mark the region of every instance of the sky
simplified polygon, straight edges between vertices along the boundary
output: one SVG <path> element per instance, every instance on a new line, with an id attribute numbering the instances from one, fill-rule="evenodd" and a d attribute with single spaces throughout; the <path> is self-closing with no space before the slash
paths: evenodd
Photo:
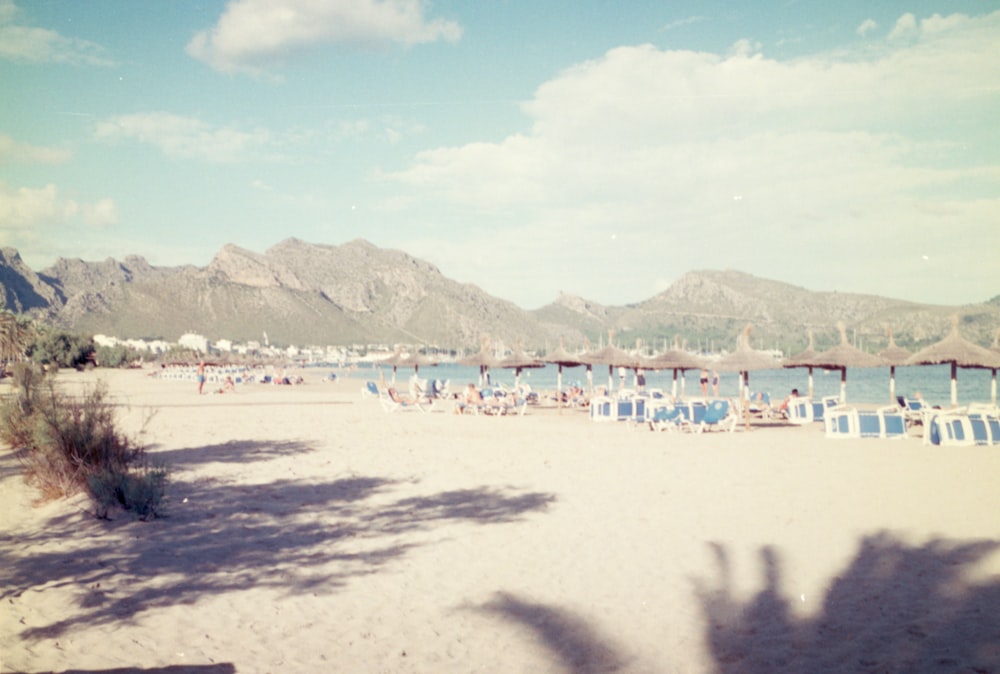
<path id="1" fill-rule="evenodd" d="M 0 246 L 16 248 L 35 272 L 64 256 L 94 261 L 140 254 L 156 266 L 207 265 L 226 243 L 260 253 L 289 237 L 336 246 L 359 238 L 427 260 L 448 277 L 533 310 L 566 293 L 617 306 L 651 298 L 689 271 L 733 269 L 819 291 L 860 292 L 935 304 L 962 305 L 1000 294 L 1000 2 L 941 0 L 830 3 L 817 0 L 708 1 L 506 0 L 254 0 L 163 2 L 127 0 L 0 0 Z"/>

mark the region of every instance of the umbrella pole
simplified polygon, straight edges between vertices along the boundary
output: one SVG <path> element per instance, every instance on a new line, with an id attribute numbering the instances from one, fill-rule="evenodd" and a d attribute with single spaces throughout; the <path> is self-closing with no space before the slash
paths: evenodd
<path id="1" fill-rule="evenodd" d="M 557 401 L 557 405 L 560 415 L 562 410 L 562 365 L 559 363 L 557 373 L 557 389 L 556 393 Z"/>
<path id="2" fill-rule="evenodd" d="M 951 363 L 951 402 L 952 406 L 957 406 L 957 363 L 953 360 Z"/>
<path id="3" fill-rule="evenodd" d="M 997 403 L 997 368 L 992 368 L 991 387 L 991 404 L 995 407 Z"/>
<path id="4" fill-rule="evenodd" d="M 895 393 L 895 365 L 890 365 L 890 404 L 894 405 L 897 403 Z"/>
<path id="5" fill-rule="evenodd" d="M 813 371 L 813 367 L 809 366 L 808 369 L 808 386 L 809 400 L 813 399 L 814 395 L 814 386 Z"/>
<path id="6" fill-rule="evenodd" d="M 847 401 L 846 396 L 846 366 L 841 369 L 841 379 L 840 400 L 841 404 L 846 404 Z"/>
<path id="7" fill-rule="evenodd" d="M 745 419 L 745 430 L 749 431 L 750 426 L 749 399 L 749 372 L 745 372 L 741 378 L 741 405 L 743 406 Z"/>
<path id="8" fill-rule="evenodd" d="M 675 401 L 677 400 L 678 388 L 678 370 L 674 368 L 673 375 L 672 396 Z"/>

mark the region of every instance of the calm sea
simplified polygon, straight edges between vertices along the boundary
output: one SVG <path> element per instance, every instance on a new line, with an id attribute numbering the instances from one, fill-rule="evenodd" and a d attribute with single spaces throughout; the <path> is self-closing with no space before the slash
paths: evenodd
<path id="1" fill-rule="evenodd" d="M 950 366 L 902 366 L 896 368 L 896 391 L 898 395 L 912 395 L 919 391 L 930 404 L 948 405 L 950 401 Z M 859 368 L 847 371 L 847 399 L 849 403 L 889 403 L 889 367 L 881 368 Z M 750 373 L 750 389 L 768 392 L 773 399 L 783 399 L 792 388 L 798 388 L 804 396 L 808 390 L 808 371 L 804 368 L 759 371 Z M 958 403 L 987 402 L 991 399 L 991 370 L 958 368 Z M 453 364 L 419 368 L 420 377 L 449 380 L 451 392 L 470 382 L 478 382 L 478 368 Z M 521 381 L 536 390 L 555 389 L 557 377 L 557 367 L 549 365 L 538 369 L 522 370 Z M 840 371 L 813 370 L 814 397 L 840 395 Z M 673 371 L 646 372 L 646 386 L 671 391 Z M 738 375 L 734 373 L 720 373 L 720 397 L 735 397 L 738 393 Z M 586 385 L 585 367 L 563 368 L 563 386 Z M 359 379 L 379 379 L 379 367 L 361 365 L 348 376 Z M 687 371 L 685 392 L 689 395 L 700 395 L 699 371 Z M 514 370 L 491 371 L 492 381 L 514 386 Z M 608 381 L 608 367 L 594 367 L 594 385 L 606 385 Z M 396 381 L 406 381 L 412 374 L 412 368 L 399 368 Z M 382 372 L 387 382 L 392 376 L 392 367 L 382 367 Z M 614 386 L 618 385 L 618 369 L 613 372 Z M 627 384 L 632 387 L 633 375 L 629 370 Z"/>

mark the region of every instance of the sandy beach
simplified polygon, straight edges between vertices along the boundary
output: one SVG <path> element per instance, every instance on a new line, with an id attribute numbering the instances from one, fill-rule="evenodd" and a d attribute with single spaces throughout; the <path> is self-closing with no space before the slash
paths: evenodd
<path id="1" fill-rule="evenodd" d="M 1000 672 L 1000 451 L 996 448 L 929 448 L 917 440 L 826 440 L 819 427 L 754 427 L 750 432 L 702 434 L 655 433 L 618 423 L 592 423 L 582 411 L 530 408 L 524 417 L 458 416 L 444 403 L 431 412 L 384 412 L 376 399 L 362 399 L 359 379 L 324 383 L 316 372 L 302 386 L 243 385 L 233 394 L 197 396 L 193 382 L 158 380 L 132 370 L 59 375 L 69 388 L 105 379 L 125 429 L 136 434 L 172 472 L 165 517 L 143 523 L 123 514 L 105 522 L 88 515 L 85 496 L 37 505 L 10 449 L 0 449 L 0 672 L 98 671 L 283 672 Z"/>

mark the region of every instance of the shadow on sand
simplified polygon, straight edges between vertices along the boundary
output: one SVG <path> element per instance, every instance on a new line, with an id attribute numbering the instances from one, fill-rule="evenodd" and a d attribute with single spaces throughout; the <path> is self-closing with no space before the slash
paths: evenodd
<path id="1" fill-rule="evenodd" d="M 483 486 L 413 496 L 417 483 L 366 476 L 349 476 L 331 480 L 277 479 L 264 484 L 227 483 L 211 478 L 172 481 L 166 518 L 146 523 L 125 519 L 112 522 L 82 521 L 79 512 L 52 517 L 37 533 L 27 536 L 0 532 L 0 600 L 14 605 L 22 594 L 62 587 L 80 589 L 79 604 L 57 623 L 28 626 L 17 636 L 27 640 L 59 636 L 77 624 L 96 625 L 131 619 L 142 612 L 166 606 L 192 604 L 203 596 L 268 586 L 282 593 L 331 593 L 354 578 L 377 572 L 415 547 L 430 545 L 457 534 L 453 525 L 492 525 L 515 522 L 532 513 L 544 512 L 555 500 L 554 495 L 505 487 Z M 165 453 L 175 466 L 191 462 L 267 460 L 277 455 L 305 451 L 298 443 L 271 445 L 243 442 Z M 51 544 L 70 538 L 74 545 Z"/>
<path id="2" fill-rule="evenodd" d="M 610 638 L 601 634 L 584 619 L 567 610 L 528 601 L 508 593 L 500 592 L 490 601 L 475 608 L 479 612 L 497 617 L 528 631 L 544 648 L 551 656 L 553 671 L 563 671 L 575 674 L 594 674 L 618 671 L 627 664 L 627 660 L 612 643 Z"/>
<path id="3" fill-rule="evenodd" d="M 830 583 L 819 614 L 803 619 L 792 614 L 790 600 L 781 592 L 782 574 L 778 552 L 769 546 L 760 551 L 763 569 L 763 588 L 746 602 L 733 599 L 728 556 L 723 545 L 712 544 L 719 575 L 713 582 L 697 581 L 696 592 L 705 620 L 705 637 L 714 665 L 709 671 L 718 674 L 828 674 L 833 672 L 997 674 L 1000 666 L 1000 577 L 979 581 L 971 580 L 975 565 L 1000 549 L 1000 541 L 956 542 L 937 539 L 921 546 L 911 546 L 884 532 L 861 539 L 859 550 L 848 568 Z M 475 610 L 529 631 L 550 657 L 550 671 L 584 674 L 617 671 L 635 666 L 624 650 L 582 617 L 561 608 L 537 603 L 506 593 L 501 593 Z M 641 671 L 665 671 L 663 663 L 651 663 Z"/>
<path id="4" fill-rule="evenodd" d="M 1000 577 L 979 581 L 970 579 L 975 565 L 1000 549 L 1000 541 L 957 542 L 937 539 L 920 546 L 911 546 L 884 532 L 863 538 L 852 564 L 830 583 L 819 612 L 810 618 L 796 618 L 790 610 L 790 600 L 781 592 L 782 574 L 779 553 L 769 546 L 760 551 L 765 586 L 746 603 L 733 599 L 728 556 L 723 546 L 712 544 L 719 574 L 716 583 L 699 582 L 697 591 L 706 620 L 706 637 L 719 674 L 749 674 L 851 672 L 1000 672 Z"/>
<path id="5" fill-rule="evenodd" d="M 38 672 L 32 674 L 236 674 L 236 667 L 228 662 L 223 664 L 193 665 L 187 664 L 148 668 L 135 668 L 131 667 L 93 670 L 89 669 L 85 670 L 79 669 L 66 670 L 58 672 Z M 28 673 L 6 671 L 5 674 L 26 674 Z"/>

